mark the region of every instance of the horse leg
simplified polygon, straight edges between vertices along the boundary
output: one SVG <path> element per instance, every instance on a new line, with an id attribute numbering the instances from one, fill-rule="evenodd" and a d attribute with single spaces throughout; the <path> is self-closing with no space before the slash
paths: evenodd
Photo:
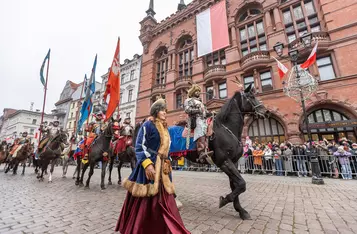
<path id="1" fill-rule="evenodd" d="M 106 189 L 105 186 L 105 181 L 104 183 L 105 179 L 106 169 L 107 165 L 107 161 L 102 161 L 102 166 L 101 171 L 102 169 L 101 174 L 101 188 L 102 190 Z"/>
<path id="2" fill-rule="evenodd" d="M 11 160 L 9 163 L 8 161 L 5 165 L 6 168 L 4 172 L 7 173 L 9 172 L 11 164 Z"/>
<path id="3" fill-rule="evenodd" d="M 121 173 L 121 168 L 123 164 L 123 162 L 119 160 L 118 169 L 118 184 L 121 184 L 122 180 Z"/>
<path id="4" fill-rule="evenodd" d="M 51 165 L 50 171 L 49 178 L 48 182 L 51 183 L 52 183 L 52 176 L 54 169 L 55 164 L 57 164 L 57 161 L 56 163 L 57 160 L 52 160 Z"/>
<path id="5" fill-rule="evenodd" d="M 68 157 L 66 156 L 65 155 L 62 161 L 63 161 L 63 164 L 62 168 L 63 172 L 62 178 L 65 178 L 67 173 L 68 165 Z"/>
<path id="6" fill-rule="evenodd" d="M 94 173 L 94 168 L 96 163 L 93 159 L 93 162 L 90 162 L 90 169 L 86 183 L 86 186 L 84 187 L 89 188 L 89 186 L 90 180 L 92 176 Z"/>
<path id="7" fill-rule="evenodd" d="M 16 175 L 17 174 L 17 170 L 18 168 L 19 162 L 15 162 L 13 168 L 13 175 Z"/>
<path id="8" fill-rule="evenodd" d="M 108 181 L 108 185 L 112 185 L 111 176 L 114 163 L 114 156 L 112 156 L 112 157 L 109 164 L 109 174 Z"/>
<path id="9" fill-rule="evenodd" d="M 24 161 L 23 166 L 23 170 L 21 174 L 23 176 L 25 172 L 26 165 L 26 161 Z"/>
<path id="10" fill-rule="evenodd" d="M 77 156 L 77 160 L 75 161 L 77 161 L 76 170 L 75 172 L 77 173 L 77 178 L 75 184 L 78 185 L 79 185 L 80 181 L 80 175 L 81 167 L 84 167 L 80 165 L 82 164 L 81 161 L 81 157 L 79 156 Z M 83 171 L 83 168 L 82 169 Z"/>
<path id="11" fill-rule="evenodd" d="M 83 166 L 81 176 L 79 182 L 79 186 L 83 186 L 84 185 L 83 182 L 85 172 L 87 169 L 89 165 L 89 163 L 85 164 L 83 164 Z"/>
<path id="12" fill-rule="evenodd" d="M 232 192 L 225 197 L 220 197 L 220 201 L 219 208 L 220 208 L 231 202 L 234 202 L 234 207 L 237 212 L 239 212 L 240 217 L 244 220 L 251 219 L 250 215 L 249 214 L 240 204 L 239 199 L 239 195 L 245 191 L 246 189 L 246 183 L 235 166 L 233 162 L 229 159 L 225 161 L 224 161 L 223 165 L 221 165 L 220 169 L 224 172 L 226 173 L 230 180 L 230 184 Z"/>

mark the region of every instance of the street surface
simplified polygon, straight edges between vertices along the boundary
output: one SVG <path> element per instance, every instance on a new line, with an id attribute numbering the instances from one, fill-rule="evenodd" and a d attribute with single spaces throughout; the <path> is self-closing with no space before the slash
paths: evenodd
<path id="1" fill-rule="evenodd" d="M 252 220 L 242 221 L 230 203 L 222 209 L 218 209 L 219 195 L 225 195 L 229 190 L 228 178 L 223 173 L 189 172 L 174 171 L 174 179 L 178 196 L 183 205 L 181 213 L 186 226 L 192 233 L 200 233 L 209 234 L 218 233 L 222 234 L 243 233 L 310 233 L 314 234 L 323 233 L 357 233 L 357 184 L 355 180 L 348 181 L 343 180 L 325 179 L 325 185 L 311 185 L 311 178 L 284 177 L 255 175 L 243 175 L 247 182 L 247 190 L 241 197 L 242 204 L 252 216 Z M 115 183 L 102 192 L 100 188 L 100 171 L 96 168 L 89 191 L 82 188 L 76 187 L 71 177 L 74 167 L 69 168 L 67 178 L 61 178 L 61 168 L 56 166 L 52 184 L 47 182 L 47 175 L 45 182 L 39 183 L 33 173 L 33 168 L 27 168 L 26 176 L 5 174 L 1 165 L 0 174 L 0 233 L 92 233 L 112 233 L 118 217 L 121 206 L 126 194 L 125 190 Z M 126 168 L 122 170 L 125 177 L 129 175 L 130 170 Z M 113 178 L 117 178 L 116 169 Z"/>

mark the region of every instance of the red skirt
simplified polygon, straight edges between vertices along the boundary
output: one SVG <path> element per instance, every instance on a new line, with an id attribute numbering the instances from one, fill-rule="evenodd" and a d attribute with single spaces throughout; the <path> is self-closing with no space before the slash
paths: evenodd
<path id="1" fill-rule="evenodd" d="M 168 194 L 161 183 L 159 194 L 153 197 L 143 197 L 145 198 L 134 197 L 128 192 L 117 223 L 115 231 L 120 231 L 121 234 L 171 234 L 169 233 L 178 234 L 186 234 L 190 233 L 184 226 L 176 204 L 174 196 Z"/>

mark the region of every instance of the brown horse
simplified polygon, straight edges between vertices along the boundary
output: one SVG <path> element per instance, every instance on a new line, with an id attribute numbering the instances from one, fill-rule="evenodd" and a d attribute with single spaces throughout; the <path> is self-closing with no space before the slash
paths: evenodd
<path id="1" fill-rule="evenodd" d="M 18 151 L 16 157 L 13 157 L 9 159 L 9 163 L 5 171 L 5 173 L 8 173 L 10 169 L 13 169 L 13 174 L 17 174 L 18 165 L 22 162 L 23 162 L 23 168 L 22 175 L 24 175 L 26 164 L 27 159 L 32 155 L 34 148 L 33 144 L 29 143 L 25 143 L 23 147 Z"/>
<path id="2" fill-rule="evenodd" d="M 0 164 L 5 163 L 7 162 L 7 158 L 9 154 L 7 143 L 4 141 L 3 141 L 0 146 Z"/>

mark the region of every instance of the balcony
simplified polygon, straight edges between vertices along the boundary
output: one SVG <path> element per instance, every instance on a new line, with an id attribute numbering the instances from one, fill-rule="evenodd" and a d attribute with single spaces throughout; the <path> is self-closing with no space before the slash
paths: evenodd
<path id="1" fill-rule="evenodd" d="M 152 95 L 163 94 L 165 93 L 166 84 L 157 84 L 153 86 L 152 85 L 151 93 Z"/>
<path id="2" fill-rule="evenodd" d="M 319 42 L 318 49 L 321 50 L 326 50 L 328 49 L 328 45 L 330 41 L 328 33 L 326 32 L 320 31 L 322 32 L 315 32 L 311 33 L 312 35 L 312 46 L 314 46 L 317 41 Z M 304 49 L 304 47 L 300 39 L 301 38 L 298 38 L 290 43 L 289 46 L 292 49 Z"/>
<path id="3" fill-rule="evenodd" d="M 270 55 L 268 51 L 254 51 L 256 52 L 252 52 L 244 56 L 241 60 L 241 66 L 243 70 L 244 71 L 245 71 L 260 67 L 265 66 L 269 63 L 270 57 Z"/>
<path id="4" fill-rule="evenodd" d="M 175 88 L 176 90 L 180 88 L 190 88 L 192 83 L 192 76 L 182 76 L 184 77 L 179 77 L 175 79 L 174 84 L 175 84 Z"/>
<path id="5" fill-rule="evenodd" d="M 224 65 L 214 65 L 205 69 L 204 74 L 204 78 L 205 82 L 209 81 L 222 79 L 226 73 L 226 66 Z"/>

